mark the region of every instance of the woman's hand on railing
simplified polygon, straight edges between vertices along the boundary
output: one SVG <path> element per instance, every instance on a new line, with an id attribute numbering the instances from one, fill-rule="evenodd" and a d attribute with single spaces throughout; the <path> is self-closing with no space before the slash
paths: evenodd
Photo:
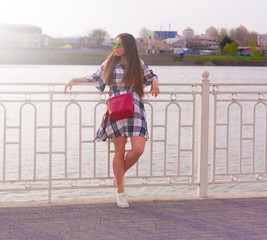
<path id="1" fill-rule="evenodd" d="M 72 79 L 68 82 L 66 84 L 64 90 L 65 95 L 68 89 L 71 90 L 73 85 L 77 83 L 88 83 L 88 80 L 84 77 L 80 78 L 76 78 Z"/>
<path id="2" fill-rule="evenodd" d="M 73 85 L 75 84 L 75 80 L 74 82 L 75 79 L 72 79 L 65 84 L 64 93 L 66 94 L 68 89 L 71 90 Z"/>
<path id="3" fill-rule="evenodd" d="M 150 94 L 151 92 L 152 96 L 157 97 L 157 96 L 160 92 L 159 88 L 158 79 L 155 78 L 152 82 L 151 87 Z"/>

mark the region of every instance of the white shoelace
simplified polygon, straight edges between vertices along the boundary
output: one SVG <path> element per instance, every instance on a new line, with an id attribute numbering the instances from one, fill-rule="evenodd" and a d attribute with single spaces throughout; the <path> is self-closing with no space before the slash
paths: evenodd
<path id="1" fill-rule="evenodd" d="M 118 195 L 119 201 L 124 203 L 128 203 L 127 197 L 128 199 L 128 194 L 126 193 L 121 193 L 119 194 Z"/>

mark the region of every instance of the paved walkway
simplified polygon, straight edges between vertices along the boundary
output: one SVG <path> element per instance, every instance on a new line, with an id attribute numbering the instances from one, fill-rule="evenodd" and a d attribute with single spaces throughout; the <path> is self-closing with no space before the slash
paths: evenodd
<path id="1" fill-rule="evenodd" d="M 0 208 L 0 240 L 103 240 L 183 240 L 187 239 L 208 240 L 222 240 L 226 239 L 241 240 L 267 240 L 267 198 L 260 198 L 222 199 L 187 200 L 131 202 L 131 207 L 128 209 L 118 209 L 114 203 L 97 203 L 41 206 L 23 207 L 6 207 Z"/>

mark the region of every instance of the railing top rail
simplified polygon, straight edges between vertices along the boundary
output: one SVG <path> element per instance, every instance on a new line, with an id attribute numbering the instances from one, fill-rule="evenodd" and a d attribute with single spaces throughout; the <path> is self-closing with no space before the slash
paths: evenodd
<path id="1" fill-rule="evenodd" d="M 31 82 L 0 82 L 0 85 L 9 85 L 14 86 L 29 85 L 45 85 L 43 86 L 50 85 L 57 85 L 62 86 L 60 85 L 64 85 L 67 83 L 53 82 L 46 82 L 48 83 L 42 82 L 37 82 L 39 83 Z M 212 86 L 216 85 L 225 86 L 241 86 L 239 85 L 246 86 L 267 86 L 267 81 L 266 83 L 256 82 L 242 82 L 234 83 L 216 82 L 211 82 L 210 85 Z M 190 83 L 159 83 L 160 86 L 200 86 L 203 84 L 199 83 L 194 82 Z M 89 83 L 77 83 L 77 85 L 83 85 L 87 86 L 90 85 L 94 85 L 94 83 L 87 82 Z"/>
<path id="2" fill-rule="evenodd" d="M 210 83 L 211 86 L 267 86 L 267 83 L 257 83 L 253 82 L 247 83 L 239 82 L 241 83 Z"/>
<path id="3" fill-rule="evenodd" d="M 43 86 L 50 85 L 57 85 L 62 86 L 60 85 L 64 85 L 67 83 L 51 82 L 46 83 L 42 82 L 35 83 L 33 82 L 24 82 L 20 83 L 16 82 L 0 82 L 0 85 L 22 86 L 25 85 L 45 85 Z M 201 86 L 201 83 L 159 83 L 160 86 L 194 86 Z M 90 85 L 94 85 L 94 83 L 90 82 L 86 83 L 79 83 L 75 84 L 78 85 L 82 86 L 82 85 L 86 86 Z"/>
<path id="4" fill-rule="evenodd" d="M 39 83 L 41 82 L 36 83 L 32 82 L 25 82 L 21 83 L 15 82 L 7 83 L 9 82 L 3 82 L 1 83 L 0 81 L 0 85 L 6 85 L 15 86 L 13 85 L 17 86 L 32 85 L 39 85 L 37 86 L 42 85 L 46 86 L 49 85 L 47 86 L 52 85 L 65 85 L 65 83 L 60 83 L 56 82 L 58 83 L 53 82 L 49 83 L 41 83 L 43 82 Z M 86 84 L 78 84 L 81 85 L 88 85 Z M 92 83 L 88 83 L 91 84 L 92 86 Z"/>

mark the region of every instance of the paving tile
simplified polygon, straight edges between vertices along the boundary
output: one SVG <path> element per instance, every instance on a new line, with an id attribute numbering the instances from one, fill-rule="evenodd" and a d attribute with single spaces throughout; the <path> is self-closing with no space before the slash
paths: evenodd
<path id="1" fill-rule="evenodd" d="M 241 199 L 214 199 L 162 201 L 140 202 L 131 202 L 131 209 L 119 209 L 115 204 L 107 203 L 67 205 L 58 205 L 35 207 L 22 207 L 0 208 L 0 239 L 7 240 L 78 240 L 102 239 L 109 240 L 122 240 L 126 239 L 133 240 L 159 240 L 163 239 L 174 240 L 185 240 L 189 239 L 206 240 L 212 239 L 213 240 L 267 240 L 267 198 L 243 198 Z"/>

